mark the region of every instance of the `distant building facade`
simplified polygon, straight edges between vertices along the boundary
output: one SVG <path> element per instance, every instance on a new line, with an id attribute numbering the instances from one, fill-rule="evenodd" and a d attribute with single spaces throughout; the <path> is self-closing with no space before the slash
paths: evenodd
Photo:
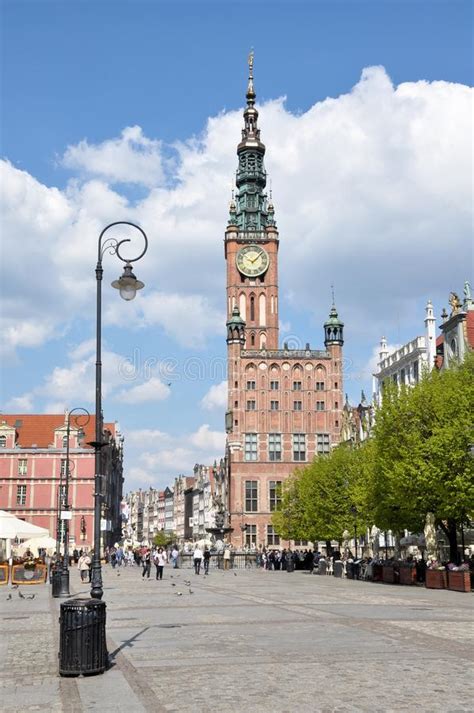
<path id="1" fill-rule="evenodd" d="M 47 529 L 52 537 L 56 538 L 58 509 L 64 509 L 64 496 L 66 465 L 67 429 L 67 415 L 3 414 L 0 418 L 0 508 L 13 513 L 17 517 Z M 95 417 L 91 416 L 90 420 L 84 427 L 84 434 L 71 420 L 69 450 L 69 504 L 72 514 L 69 529 L 70 549 L 90 549 L 93 545 L 94 519 L 94 479 L 95 469 L 94 450 L 89 444 L 95 440 Z M 122 538 L 123 439 L 116 423 L 105 423 L 103 439 L 108 443 L 101 451 L 102 499 L 101 516 L 102 545 L 109 545 Z"/>

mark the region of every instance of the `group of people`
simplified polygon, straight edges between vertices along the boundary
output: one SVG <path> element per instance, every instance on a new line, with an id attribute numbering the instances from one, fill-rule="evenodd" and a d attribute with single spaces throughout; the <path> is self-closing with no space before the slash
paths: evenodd
<path id="1" fill-rule="evenodd" d="M 277 550 L 278 549 L 268 550 L 264 547 L 256 552 L 256 566 L 268 570 L 287 570 L 300 569 L 312 571 L 317 564 L 322 555 L 319 551 L 305 550 L 304 551 L 287 549 Z"/>

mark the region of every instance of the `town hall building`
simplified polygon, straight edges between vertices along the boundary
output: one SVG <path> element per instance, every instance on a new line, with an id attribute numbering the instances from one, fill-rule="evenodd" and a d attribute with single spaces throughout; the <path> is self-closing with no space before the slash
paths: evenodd
<path id="1" fill-rule="evenodd" d="M 287 345 L 279 346 L 279 325 L 278 262 L 279 237 L 273 204 L 265 192 L 267 176 L 264 166 L 265 145 L 261 142 L 253 78 L 253 55 L 249 59 L 249 75 L 242 138 L 237 148 L 238 162 L 235 199 L 230 203 L 230 214 L 225 236 L 225 256 L 227 267 L 227 308 L 228 408 L 226 416 L 228 481 L 228 505 L 232 543 L 237 547 L 275 546 L 284 545 L 272 525 L 272 514 L 280 502 L 282 482 L 298 467 L 310 463 L 315 455 L 328 453 L 340 440 L 343 402 L 343 376 L 342 367 L 343 325 L 333 304 L 324 327 L 324 349 L 290 349 Z"/>

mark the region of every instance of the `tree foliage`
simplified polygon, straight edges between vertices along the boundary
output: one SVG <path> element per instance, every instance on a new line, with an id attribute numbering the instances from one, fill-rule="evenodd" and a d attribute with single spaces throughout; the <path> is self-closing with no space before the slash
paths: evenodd
<path id="1" fill-rule="evenodd" d="M 153 540 L 153 544 L 157 547 L 166 547 L 176 541 L 176 536 L 174 532 L 169 532 L 164 530 L 160 530 L 154 535 Z"/>
<path id="2" fill-rule="evenodd" d="M 441 372 L 437 370 L 424 374 L 418 385 L 399 389 L 390 384 L 384 389 L 382 406 L 377 410 L 374 431 L 370 439 L 356 448 L 343 443 L 326 456 L 319 456 L 305 468 L 296 470 L 284 485 L 280 510 L 273 517 L 274 528 L 286 539 L 328 540 L 341 538 L 343 530 L 352 528 L 355 520 L 359 530 L 376 524 L 380 529 L 422 531 L 427 512 L 433 512 L 439 523 L 448 530 L 448 524 L 474 514 L 474 460 L 469 451 L 469 446 L 474 443 L 474 356 L 471 352 L 463 363 Z M 355 506 L 357 515 L 352 514 Z"/>

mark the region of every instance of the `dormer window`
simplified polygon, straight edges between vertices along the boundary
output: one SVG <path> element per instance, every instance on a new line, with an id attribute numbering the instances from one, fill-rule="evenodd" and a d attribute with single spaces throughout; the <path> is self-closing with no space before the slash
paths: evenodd
<path id="1" fill-rule="evenodd" d="M 6 436 L 4 435 L 0 435 L 0 448 L 5 448 L 6 446 Z"/>
<path id="2" fill-rule="evenodd" d="M 65 448 L 67 447 L 68 443 L 68 436 L 66 435 L 65 434 L 62 438 L 62 447 Z"/>

